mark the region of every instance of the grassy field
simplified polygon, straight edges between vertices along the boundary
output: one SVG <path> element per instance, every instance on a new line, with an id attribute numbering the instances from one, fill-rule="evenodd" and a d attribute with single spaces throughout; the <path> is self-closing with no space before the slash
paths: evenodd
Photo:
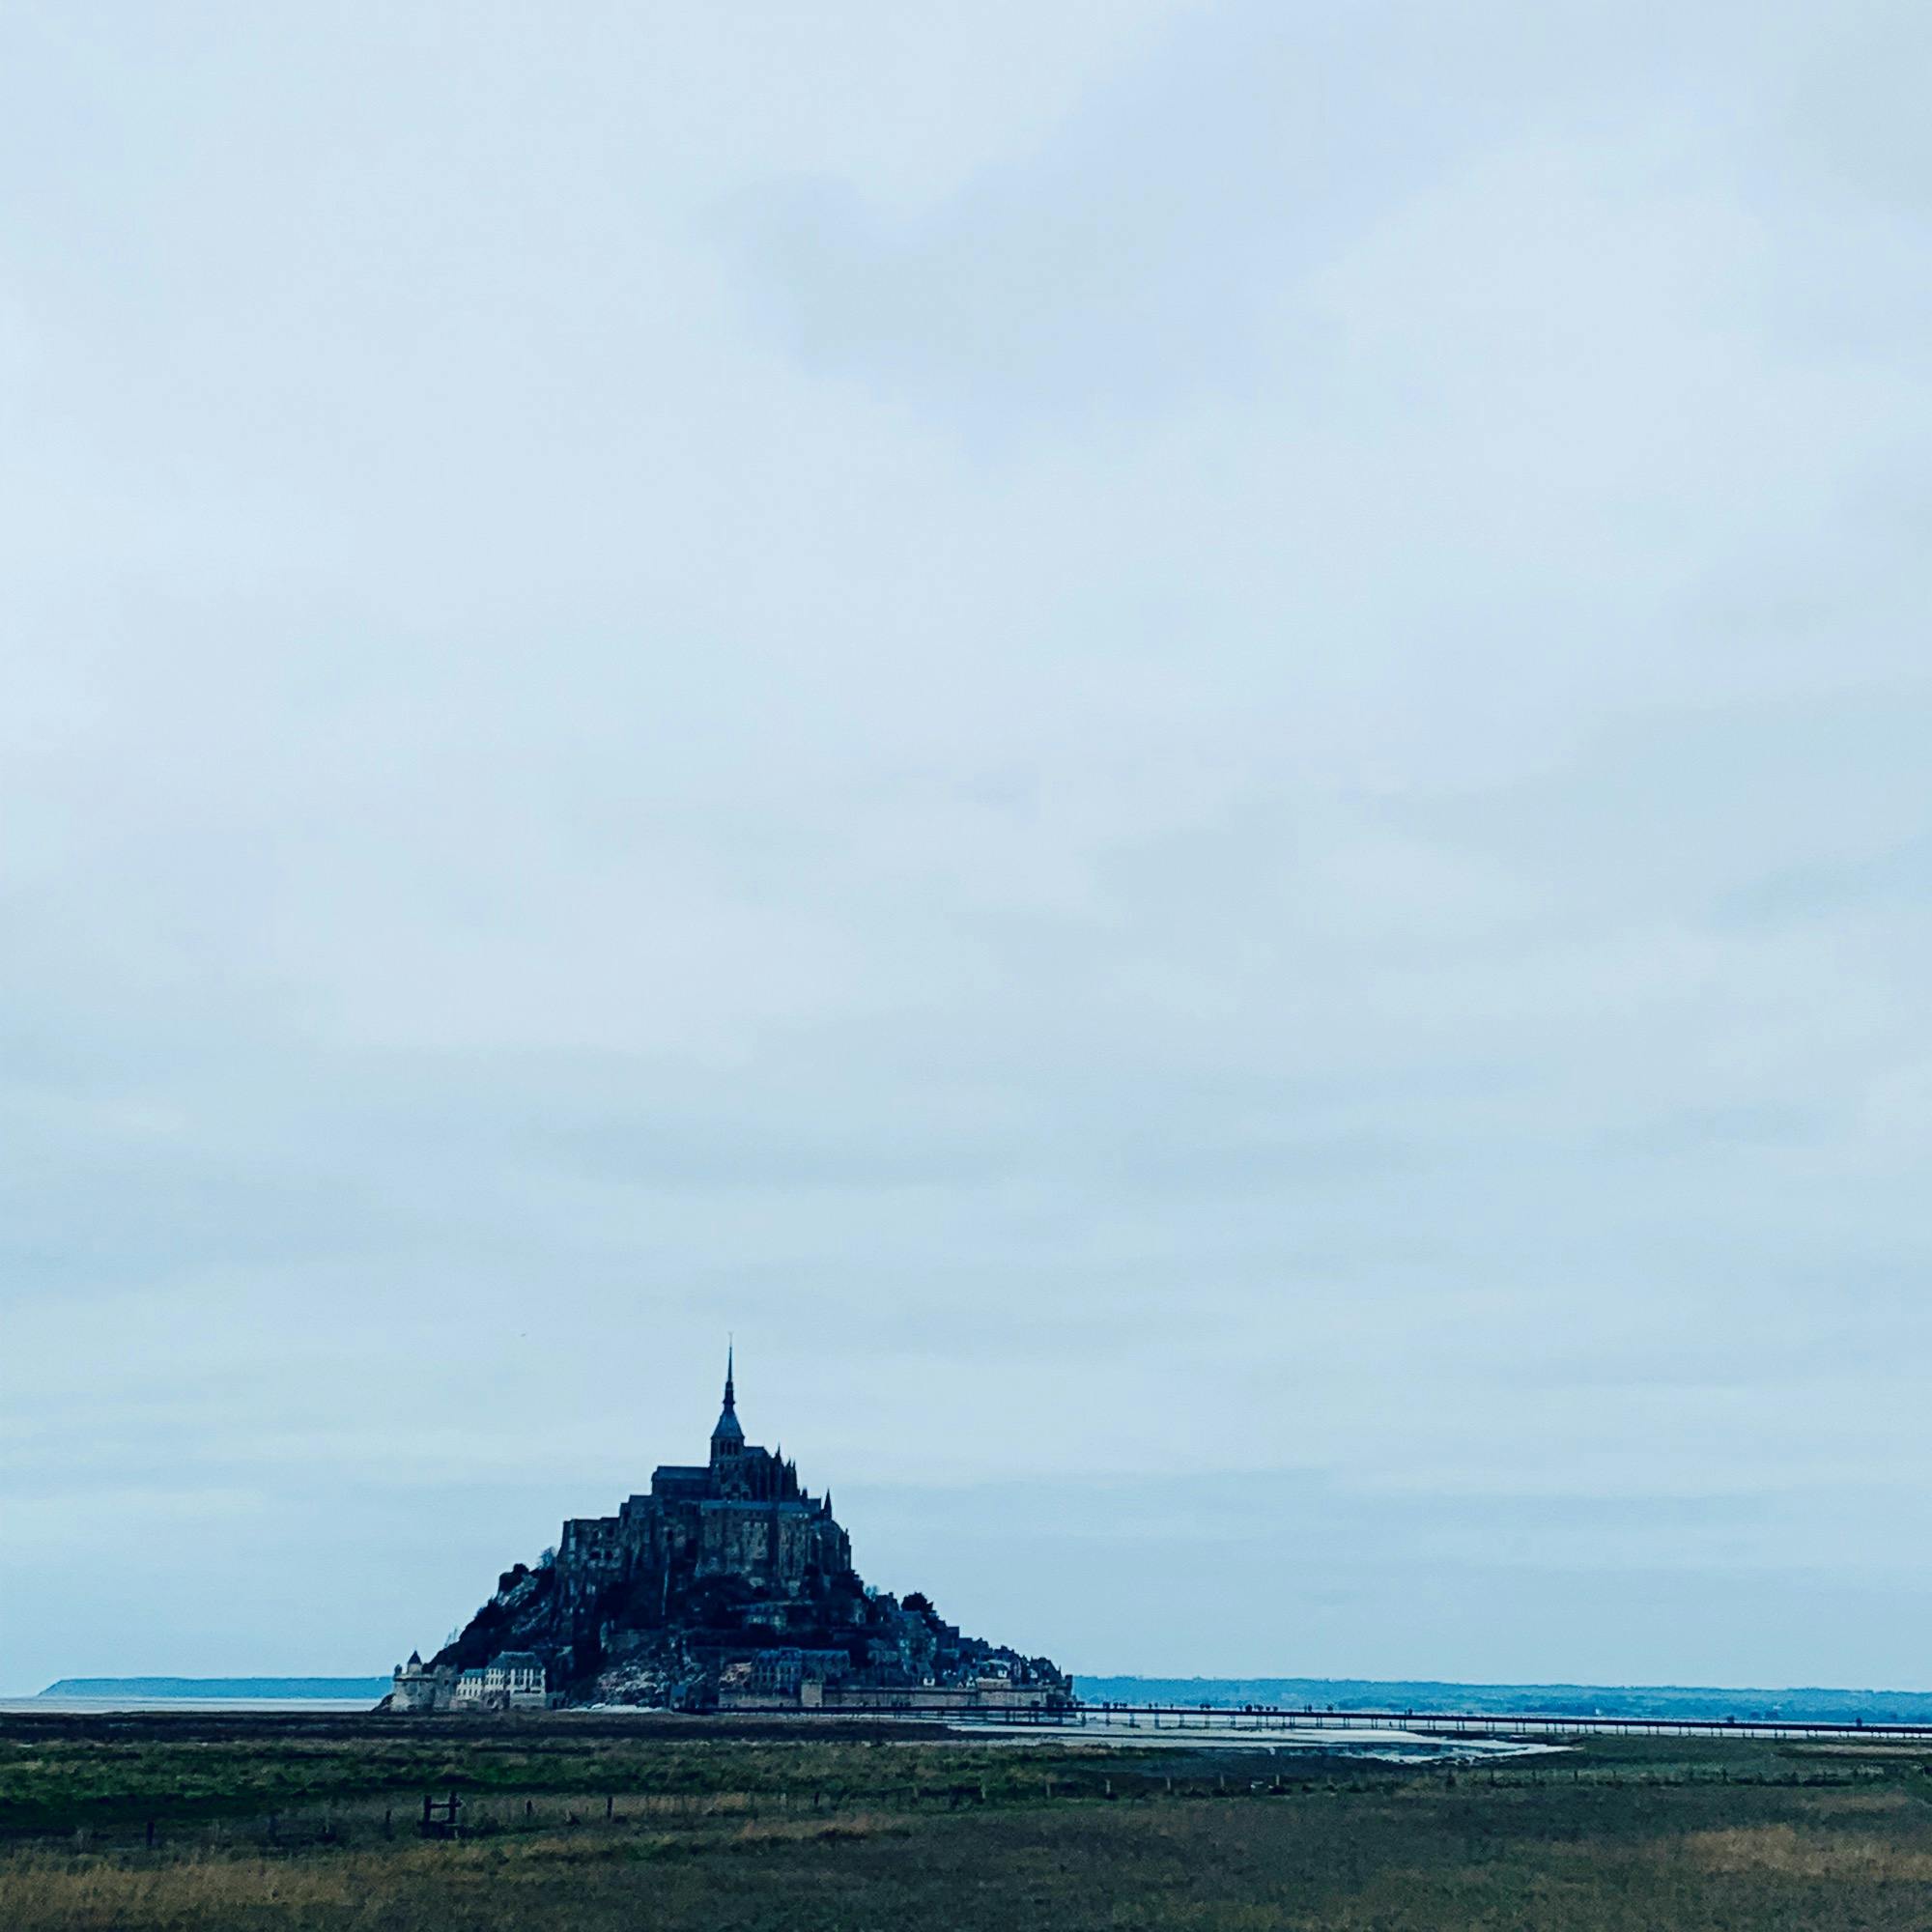
<path id="1" fill-rule="evenodd" d="M 270 1932 L 270 1928 L 394 1928 L 394 1932 L 868 1931 L 907 1926 L 1250 1932 L 1273 1927 L 1388 1932 L 1424 1928 L 1724 1928 L 1828 1932 L 1932 1925 L 1932 1776 L 1915 1750 L 1709 1741 L 1591 1740 L 1575 1752 L 1472 1773 L 1259 1754 L 993 1747 L 889 1726 L 787 1727 L 567 1717 L 511 1722 L 179 1717 L 0 1719 L 0 1924 L 10 1932 Z M 417 1829 L 421 1796 L 457 1793 L 464 1836 L 424 1840 Z"/>

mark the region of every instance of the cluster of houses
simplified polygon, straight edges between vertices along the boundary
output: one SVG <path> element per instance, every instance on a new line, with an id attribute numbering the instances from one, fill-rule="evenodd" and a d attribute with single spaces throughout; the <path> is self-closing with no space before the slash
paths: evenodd
<path id="1" fill-rule="evenodd" d="M 716 1698 L 719 1710 L 747 1712 L 800 1709 L 848 1712 L 893 1710 L 933 1714 L 1038 1716 L 1066 1702 L 1065 1695 L 1038 1684 L 1017 1682 L 1009 1664 L 987 1658 L 969 1674 L 942 1683 L 929 1676 L 904 1684 L 854 1683 L 850 1658 L 843 1650 L 821 1648 L 774 1648 L 750 1659 L 723 1665 Z"/>
<path id="2" fill-rule="evenodd" d="M 425 1666 L 418 1653 L 412 1652 L 407 1663 L 396 1666 L 386 1706 L 397 1713 L 448 1711 L 476 1713 L 549 1709 L 556 1700 L 549 1690 L 547 1669 L 541 1658 L 531 1651 L 507 1651 L 494 1657 L 486 1665 L 460 1670 L 448 1665 Z"/>

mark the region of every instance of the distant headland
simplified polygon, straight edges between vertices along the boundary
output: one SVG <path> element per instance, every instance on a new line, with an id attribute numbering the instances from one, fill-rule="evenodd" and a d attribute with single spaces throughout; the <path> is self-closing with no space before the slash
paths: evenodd
<path id="1" fill-rule="evenodd" d="M 1093 1703 L 1193 1705 L 1218 1710 L 1251 1709 L 1372 1711 L 1507 1717 L 1541 1716 L 1743 1723 L 1770 1721 L 1833 1724 L 1932 1724 L 1932 1692 L 1862 1689 L 1545 1684 L 1477 1684 L 1432 1680 L 1083 1676 L 1073 1679 L 1080 1699 Z"/>
<path id="2" fill-rule="evenodd" d="M 382 1677 L 273 1676 L 231 1677 L 134 1676 L 60 1678 L 38 1694 L 47 1699 L 212 1702 L 228 1701 L 318 1701 L 361 1702 L 384 1694 L 389 1682 Z"/>

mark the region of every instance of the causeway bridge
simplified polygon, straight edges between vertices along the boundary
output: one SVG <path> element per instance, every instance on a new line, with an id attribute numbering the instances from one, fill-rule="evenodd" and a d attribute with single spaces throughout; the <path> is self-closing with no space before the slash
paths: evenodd
<path id="1" fill-rule="evenodd" d="M 1202 1731 L 1204 1746 L 1230 1741 L 1231 1733 L 1262 1743 L 1271 1733 L 1304 1746 L 1317 1742 L 1310 1733 L 1348 1732 L 1359 1744 L 1363 1732 L 1383 1731 L 1436 1738 L 1480 1737 L 1530 1740 L 1598 1735 L 1914 1743 L 1932 1744 L 1932 1723 L 1828 1722 L 1776 1719 L 1661 1718 L 1544 1714 L 1233 1707 L 1170 1704 L 1094 1704 L 1049 1710 L 895 1707 L 891 1716 L 943 1719 L 952 1724 L 1094 1734 L 1120 1744 L 1132 1732 L 1157 1733 L 1162 1744 L 1181 1742 L 1179 1733 Z M 850 1704 L 841 1713 L 857 1714 Z"/>

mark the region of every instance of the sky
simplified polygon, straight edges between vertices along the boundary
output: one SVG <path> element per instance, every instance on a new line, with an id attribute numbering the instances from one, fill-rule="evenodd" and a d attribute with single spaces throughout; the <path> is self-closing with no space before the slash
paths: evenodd
<path id="1" fill-rule="evenodd" d="M 743 1420 L 834 1495 L 867 1579 L 1078 1671 L 1931 1687 L 1932 653 L 1932 127 L 1921 110 L 1932 14 L 1905 3 L 967 0 L 952 5 L 22 5 L 0 25 L 0 1692 L 80 1673 L 378 1672 L 464 1621 L 505 1569 L 702 1449 L 733 1334 Z"/>

